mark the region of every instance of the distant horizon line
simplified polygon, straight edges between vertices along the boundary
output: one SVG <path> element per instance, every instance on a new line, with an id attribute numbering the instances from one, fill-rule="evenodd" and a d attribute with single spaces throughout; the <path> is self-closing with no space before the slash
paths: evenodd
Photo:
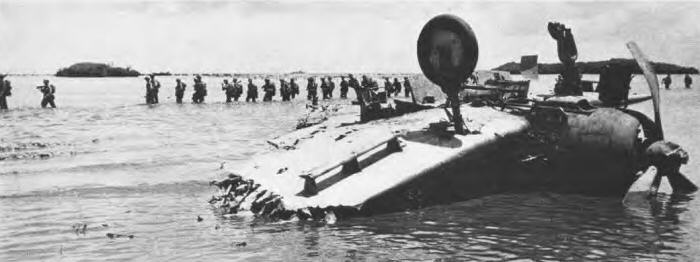
<path id="1" fill-rule="evenodd" d="M 174 73 L 167 71 L 160 71 L 156 70 L 148 73 L 140 73 L 140 75 L 146 75 L 168 73 L 171 75 L 223 75 L 227 74 L 232 75 L 269 75 L 292 74 L 298 73 L 319 75 L 322 74 L 349 74 L 351 71 L 321 72 L 313 72 L 301 70 L 286 72 L 242 72 L 238 73 L 222 72 L 182 72 Z M 360 72 L 358 71 L 351 74 L 394 74 L 398 75 L 405 74 L 423 74 L 419 71 L 415 72 L 386 72 L 382 71 L 370 72 Z M 57 73 L 3 73 L 1 70 L 0 73 L 9 76 L 15 75 L 18 76 L 27 76 L 31 75 L 38 76 L 55 76 Z M 487 68 L 480 68 L 473 70 L 476 71 L 484 70 L 493 71 L 497 68 L 512 63 L 520 64 L 520 61 L 508 61 L 497 66 L 486 69 Z M 606 60 L 575 61 L 577 63 L 582 63 L 601 62 L 620 59 L 634 60 L 631 58 L 610 58 Z M 664 63 L 683 67 L 696 68 L 692 65 L 680 65 L 670 62 L 664 62 L 652 61 L 656 63 Z M 561 64 L 561 62 L 552 62 L 538 61 L 538 65 L 548 64 L 550 65 L 557 64 Z M 105 62 L 105 64 L 115 67 L 122 67 L 120 66 L 115 66 L 115 62 Z M 84 63 L 102 63 L 100 62 L 79 62 L 73 64 Z M 139 71 L 131 66 L 125 66 L 122 68 L 130 68 Z"/>
<path id="2" fill-rule="evenodd" d="M 233 74 L 229 73 L 179 73 L 166 75 L 160 74 L 156 74 L 156 76 L 192 76 L 199 75 L 211 77 L 230 77 L 244 75 L 267 76 L 289 74 L 295 74 L 293 73 L 237 73 Z M 153 74 L 141 74 L 137 76 L 57 76 L 53 74 L 36 73 L 20 74 L 11 73 L 13 74 L 5 74 L 5 76 L 49 76 L 63 78 L 131 78 L 135 77 L 148 76 Z M 385 75 L 425 75 L 422 73 L 393 73 L 379 72 L 365 73 L 362 72 L 358 73 L 351 73 L 356 76 L 367 75 L 374 75 L 378 74 Z M 298 74 L 317 75 L 326 75 L 347 76 L 349 73 L 300 73 Z M 538 75 L 559 75 L 559 73 L 538 73 Z M 484 70 L 480 69 L 475 71 L 491 71 L 508 72 L 503 70 Z M 669 73 L 672 75 L 684 75 L 685 73 Z M 598 75 L 594 73 L 582 74 L 585 75 Z M 668 73 L 657 73 L 657 75 L 665 75 Z M 633 73 L 633 75 L 642 75 L 642 73 Z M 518 73 L 509 73 L 513 75 L 521 75 Z M 700 74 L 700 73 L 687 73 L 693 75 Z"/>
<path id="3" fill-rule="evenodd" d="M 298 74 L 319 75 L 346 75 L 351 74 L 355 75 L 368 74 L 382 74 L 401 75 L 422 74 L 422 72 L 383 72 L 379 71 L 375 72 L 309 72 L 302 71 L 292 72 L 248 72 L 234 73 L 212 72 L 186 72 L 173 73 L 165 71 L 156 72 L 141 73 L 137 76 L 103 76 L 106 77 L 133 77 L 153 75 L 160 76 L 166 76 L 211 75 L 218 75 L 222 76 L 227 75 L 290 75 Z M 56 76 L 56 73 L 5 73 L 6 76 Z M 94 76 L 96 77 L 88 76 L 83 77 L 81 76 L 60 76 L 58 77 L 81 78 L 103 78 L 100 76 Z"/>

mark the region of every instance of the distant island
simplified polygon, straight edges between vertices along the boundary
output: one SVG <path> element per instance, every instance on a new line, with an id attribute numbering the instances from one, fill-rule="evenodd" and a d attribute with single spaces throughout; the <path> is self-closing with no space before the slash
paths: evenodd
<path id="1" fill-rule="evenodd" d="M 635 68 L 635 73 L 641 73 L 641 71 L 633 59 L 626 59 L 614 58 L 606 61 L 578 62 L 576 64 L 582 74 L 599 74 L 605 65 L 613 63 L 620 63 L 627 64 Z M 698 69 L 691 67 L 687 67 L 666 63 L 660 63 L 652 62 L 652 65 L 658 74 L 698 74 Z M 559 63 L 550 63 L 546 64 L 538 63 L 538 74 L 560 74 L 563 70 L 563 65 Z M 513 74 L 520 74 L 520 64 L 515 62 L 506 63 L 491 70 L 507 71 Z"/>
<path id="2" fill-rule="evenodd" d="M 107 64 L 101 63 L 84 62 L 74 64 L 66 68 L 63 68 L 57 71 L 56 76 L 63 77 L 133 77 L 141 75 L 138 71 L 134 70 L 129 67 L 124 68 L 120 67 L 115 67 Z"/>
<path id="3" fill-rule="evenodd" d="M 149 75 L 160 76 L 170 76 L 174 75 L 170 72 L 152 72 L 154 73 L 150 73 Z"/>

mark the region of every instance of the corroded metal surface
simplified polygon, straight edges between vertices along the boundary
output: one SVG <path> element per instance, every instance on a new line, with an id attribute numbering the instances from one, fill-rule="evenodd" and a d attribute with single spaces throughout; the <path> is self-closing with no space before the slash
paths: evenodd
<path id="1" fill-rule="evenodd" d="M 504 137 L 524 132 L 529 125 L 525 118 L 489 108 L 478 108 L 463 106 L 463 110 L 474 116 L 466 121 L 473 133 L 465 135 L 445 134 L 429 129 L 432 122 L 445 116 L 442 109 L 429 109 L 392 118 L 362 123 L 348 122 L 352 117 L 342 115 L 269 141 L 276 149 L 255 157 L 246 165 L 237 167 L 231 171 L 234 175 L 224 181 L 214 183 L 221 188 L 220 194 L 212 199 L 212 203 L 230 213 L 249 211 L 259 216 L 287 219 L 296 218 L 324 218 L 331 211 L 335 217 L 370 212 L 384 212 L 374 200 L 383 198 L 421 178 L 428 178 L 443 167 L 480 153 L 482 149 L 494 145 Z M 325 175 L 319 183 L 328 183 L 316 195 L 308 196 L 301 194 L 305 182 L 300 176 L 322 170 L 329 166 L 334 170 Z M 349 157 L 357 159 L 360 170 L 346 175 L 338 164 Z M 383 147 L 371 148 L 393 136 L 397 136 L 402 150 L 389 152 Z"/>

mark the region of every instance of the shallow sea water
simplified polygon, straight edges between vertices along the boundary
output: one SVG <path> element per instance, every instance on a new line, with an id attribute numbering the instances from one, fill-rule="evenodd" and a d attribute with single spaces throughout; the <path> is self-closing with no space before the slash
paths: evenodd
<path id="1" fill-rule="evenodd" d="M 700 259 L 700 203 L 691 196 L 663 195 L 649 207 L 637 208 L 624 207 L 619 199 L 537 192 L 499 194 L 462 202 L 405 212 L 343 220 L 331 225 L 314 222 L 273 223 L 257 221 L 250 217 L 223 217 L 206 203 L 215 190 L 207 181 L 220 178 L 221 166 L 234 168 L 256 154 L 269 149 L 264 140 L 293 130 L 297 120 L 305 111 L 305 101 L 246 104 L 242 103 L 224 104 L 218 78 L 207 78 L 210 92 L 205 105 L 175 104 L 172 97 L 174 77 L 161 77 L 160 106 L 143 105 L 143 80 L 139 78 L 103 79 L 50 78 L 57 86 L 57 110 L 39 108 L 40 94 L 33 87 L 41 82 L 42 77 L 10 77 L 14 87 L 9 103 L 12 110 L 0 113 L 0 199 L 0 261 L 31 260 L 145 260 L 149 261 L 256 260 L 298 261 L 337 260 L 552 260 L 641 260 L 684 261 Z M 677 84 L 670 90 L 662 90 L 662 115 L 667 138 L 682 145 L 692 158 L 681 170 L 694 181 L 699 182 L 700 139 L 695 138 L 700 122 L 700 88 L 684 89 Z M 536 92 L 546 92 L 554 80 L 553 76 L 541 76 L 531 87 Z M 643 78 L 637 75 L 633 82 L 633 92 L 648 93 Z M 133 234 L 134 238 L 107 238 L 106 233 Z M 72 228 L 75 223 L 88 224 L 85 232 L 77 232 Z M 634 107 L 649 114 L 652 105 L 645 103 Z M 674 76 L 674 83 L 682 83 L 682 76 Z"/>

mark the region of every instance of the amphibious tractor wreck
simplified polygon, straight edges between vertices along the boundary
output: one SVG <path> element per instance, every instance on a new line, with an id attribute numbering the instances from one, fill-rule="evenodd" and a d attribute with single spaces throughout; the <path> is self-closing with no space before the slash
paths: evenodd
<path id="1" fill-rule="evenodd" d="M 676 144 L 664 141 L 660 118 L 657 79 L 650 66 L 634 43 L 628 45 L 649 83 L 656 113 L 653 120 L 640 113 L 626 108 L 628 98 L 608 99 L 600 106 L 592 106 L 577 90 L 580 78 L 573 67 L 576 54 L 571 31 L 560 24 L 550 25 L 550 32 L 557 41 L 560 59 L 567 67 L 556 87 L 554 96 L 537 99 L 522 98 L 512 101 L 503 96 L 481 101 L 480 106 L 464 102 L 459 95 L 465 81 L 472 73 L 478 61 L 478 44 L 474 33 L 466 22 L 454 15 L 440 15 L 430 20 L 421 31 L 417 43 L 417 55 L 422 72 L 448 96 L 444 105 L 437 106 L 383 97 L 372 90 L 357 89 L 359 106 L 346 106 L 324 121 L 267 141 L 273 148 L 269 152 L 256 156 L 245 165 L 233 167 L 222 181 L 212 181 L 219 191 L 209 202 L 224 214 L 248 213 L 260 218 L 276 220 L 333 219 L 399 211 L 465 200 L 493 193 L 539 189 L 570 193 L 618 196 L 622 198 L 630 187 L 653 194 L 663 176 L 667 176 L 675 192 L 692 192 L 698 188 L 677 170 L 688 160 L 687 154 Z M 626 73 L 606 75 L 606 88 L 623 92 L 629 88 L 630 69 Z"/>

